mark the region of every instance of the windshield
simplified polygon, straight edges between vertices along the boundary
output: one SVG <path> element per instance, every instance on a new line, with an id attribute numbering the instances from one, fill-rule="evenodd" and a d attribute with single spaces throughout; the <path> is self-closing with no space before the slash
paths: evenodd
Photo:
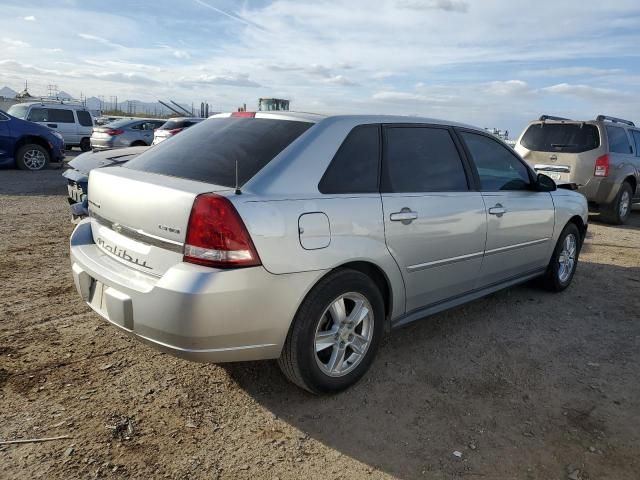
<path id="1" fill-rule="evenodd" d="M 30 106 L 25 105 L 21 105 L 17 104 L 19 105 L 14 105 L 10 107 L 7 113 L 17 118 L 24 119 L 22 120 L 26 119 L 27 114 L 29 107 Z"/>
<path id="2" fill-rule="evenodd" d="M 533 151 L 554 152 L 579 153 L 595 149 L 600 146 L 600 139 L 598 129 L 595 125 L 580 123 L 538 123 L 530 126 L 522 137 L 521 144 L 526 148 Z"/>
<path id="3" fill-rule="evenodd" d="M 235 186 L 236 164 L 238 169 L 238 183 L 241 187 L 285 148 L 314 124 L 307 122 L 237 117 L 208 119 L 186 130 L 170 142 L 161 142 L 126 164 L 127 168 L 194 180 L 229 187 Z"/>

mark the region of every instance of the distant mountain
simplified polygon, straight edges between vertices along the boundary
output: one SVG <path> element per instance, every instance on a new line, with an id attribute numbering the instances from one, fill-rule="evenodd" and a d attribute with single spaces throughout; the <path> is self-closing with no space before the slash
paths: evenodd
<path id="1" fill-rule="evenodd" d="M 14 98 L 17 94 L 17 92 L 10 88 L 6 86 L 1 89 L 0 90 L 0 96 L 7 98 Z"/>
<path id="2" fill-rule="evenodd" d="M 57 94 L 57 98 L 61 100 L 67 100 L 75 98 L 70 94 L 66 92 L 62 91 L 59 91 Z"/>

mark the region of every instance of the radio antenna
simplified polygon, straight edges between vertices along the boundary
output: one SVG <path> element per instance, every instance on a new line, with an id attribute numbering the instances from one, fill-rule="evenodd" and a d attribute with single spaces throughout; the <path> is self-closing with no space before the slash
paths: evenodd
<path id="1" fill-rule="evenodd" d="M 235 163 L 235 194 L 237 195 L 241 195 L 242 193 L 239 186 L 238 164 L 238 161 L 236 158 Z"/>

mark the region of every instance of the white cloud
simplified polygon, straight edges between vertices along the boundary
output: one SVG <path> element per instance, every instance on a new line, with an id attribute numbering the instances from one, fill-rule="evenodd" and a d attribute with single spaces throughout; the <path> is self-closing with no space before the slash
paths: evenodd
<path id="1" fill-rule="evenodd" d="M 0 42 L 0 46 L 2 44 L 9 48 L 23 48 L 30 47 L 30 44 L 21 40 L 5 37 L 3 37 Z"/>
<path id="2" fill-rule="evenodd" d="M 330 83 L 345 86 L 353 86 L 357 85 L 357 83 L 342 75 L 334 75 L 328 77 L 324 80 L 326 83 Z"/>
<path id="3" fill-rule="evenodd" d="M 583 77 L 604 76 L 619 75 L 624 73 L 624 69 L 614 68 L 609 69 L 581 66 L 573 66 L 569 67 L 561 67 L 524 70 L 520 73 L 524 76 L 535 77 L 571 77 L 576 76 Z"/>
<path id="4" fill-rule="evenodd" d="M 26 21 L 36 21 L 36 17 L 32 15 L 28 15 L 30 16 L 25 16 L 23 19 Z"/>
<path id="5" fill-rule="evenodd" d="M 457 0 L 398 0 L 397 4 L 399 8 L 418 10 L 440 10 L 454 12 L 466 13 L 469 8 L 469 4 L 467 1 Z"/>
<path id="6" fill-rule="evenodd" d="M 109 47 L 116 48 L 125 48 L 123 45 L 113 42 L 105 38 L 91 34 L 81 33 L 76 34 L 82 39 L 98 43 Z"/>
<path id="7" fill-rule="evenodd" d="M 260 87 L 260 84 L 250 79 L 248 74 L 227 74 L 223 75 L 203 74 L 193 78 L 181 78 L 178 83 L 187 86 L 193 86 L 198 85 L 202 86 L 207 85 L 223 85 L 241 87 Z"/>

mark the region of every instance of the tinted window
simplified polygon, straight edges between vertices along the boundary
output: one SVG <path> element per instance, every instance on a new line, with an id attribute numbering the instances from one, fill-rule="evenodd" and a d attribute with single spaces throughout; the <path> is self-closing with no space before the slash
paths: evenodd
<path id="1" fill-rule="evenodd" d="M 90 114 L 86 111 L 77 111 L 76 114 L 77 114 L 80 125 L 85 126 L 93 126 L 93 122 Z"/>
<path id="2" fill-rule="evenodd" d="M 365 125 L 354 128 L 349 134 L 342 144 L 332 160 L 319 185 L 320 193 L 370 193 L 378 191 L 379 136 L 378 125 Z"/>
<path id="3" fill-rule="evenodd" d="M 474 161 L 480 178 L 482 191 L 517 190 L 525 190 L 529 188 L 530 180 L 528 170 L 520 159 L 513 154 L 509 149 L 497 141 L 482 135 L 466 132 L 460 132 Z"/>
<path id="4" fill-rule="evenodd" d="M 636 156 L 640 156 L 640 131 L 633 130 L 632 132 L 631 130 L 635 143 L 635 147 Z"/>
<path id="5" fill-rule="evenodd" d="M 169 142 L 161 142 L 126 164 L 128 168 L 184 178 L 230 187 L 235 186 L 236 161 L 238 168 L 238 182 L 241 187 L 286 147 L 314 124 L 305 122 L 252 118 L 237 118 L 231 117 L 209 119 L 184 131 Z"/>
<path id="6" fill-rule="evenodd" d="M 164 130 L 170 130 L 178 128 L 186 128 L 193 125 L 198 122 L 191 120 L 167 120 L 160 128 Z"/>
<path id="7" fill-rule="evenodd" d="M 381 179 L 381 191 L 386 192 L 427 192 L 450 191 L 468 191 L 468 185 L 462 162 L 448 129 L 421 127 L 390 127 L 385 129 L 385 151 Z"/>
<path id="8" fill-rule="evenodd" d="M 600 143 L 600 139 L 598 129 L 595 125 L 580 123 L 542 123 L 530 125 L 523 137 L 521 143 L 524 147 L 533 151 L 556 152 L 578 153 L 592 150 L 599 147 Z"/>
<path id="9" fill-rule="evenodd" d="M 29 113 L 27 120 L 34 122 L 44 122 L 48 121 L 48 109 L 40 108 L 32 108 Z"/>
<path id="10" fill-rule="evenodd" d="M 606 126 L 607 133 L 609 145 L 609 151 L 615 153 L 623 153 L 628 154 L 632 152 L 628 137 L 624 129 L 619 127 L 610 126 Z"/>
<path id="11" fill-rule="evenodd" d="M 48 109 L 48 120 L 46 120 L 50 122 L 63 123 L 75 123 L 75 119 L 73 111 L 64 109 Z"/>

